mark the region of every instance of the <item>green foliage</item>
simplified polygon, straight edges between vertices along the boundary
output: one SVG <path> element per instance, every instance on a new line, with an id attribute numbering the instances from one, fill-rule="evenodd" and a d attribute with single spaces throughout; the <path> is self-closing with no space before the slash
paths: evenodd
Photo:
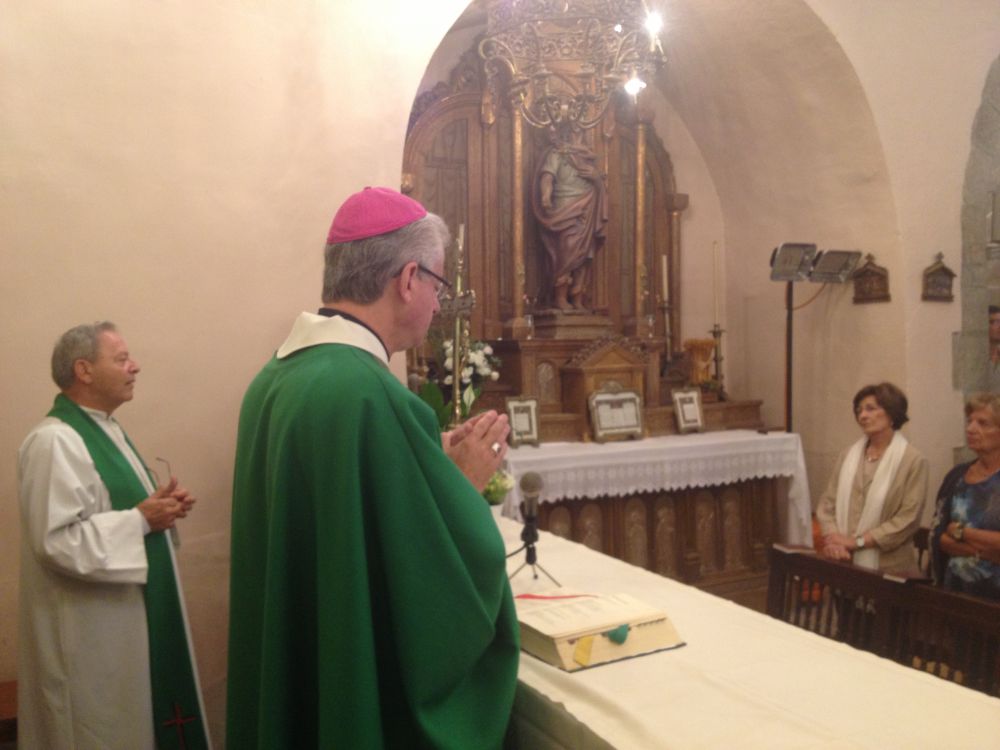
<path id="1" fill-rule="evenodd" d="M 422 385 L 418 394 L 422 400 L 430 406 L 435 413 L 438 419 L 439 427 L 442 431 L 446 429 L 450 422 L 452 409 L 450 403 L 446 403 L 440 387 L 435 382 L 427 382 Z"/>

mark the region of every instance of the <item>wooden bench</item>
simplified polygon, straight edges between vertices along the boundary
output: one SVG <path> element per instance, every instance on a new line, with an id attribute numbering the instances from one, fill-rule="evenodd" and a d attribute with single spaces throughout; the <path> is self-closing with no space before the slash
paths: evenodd
<path id="1" fill-rule="evenodd" d="M 920 572 L 886 573 L 860 568 L 847 563 L 820 558 L 811 550 L 774 545 L 770 552 L 770 571 L 767 611 L 772 617 L 911 667 L 918 668 L 1000 698 L 1000 603 L 935 588 Z"/>

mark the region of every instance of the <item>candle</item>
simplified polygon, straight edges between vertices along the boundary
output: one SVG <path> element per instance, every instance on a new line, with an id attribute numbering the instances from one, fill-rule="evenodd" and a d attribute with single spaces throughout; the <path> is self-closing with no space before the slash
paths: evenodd
<path id="1" fill-rule="evenodd" d="M 665 254 L 661 256 L 662 291 L 662 300 L 664 305 L 668 305 L 670 300 L 669 283 L 667 260 L 667 256 Z"/>
<path id="2" fill-rule="evenodd" d="M 717 326 L 721 320 L 720 287 L 720 279 L 718 242 L 713 240 L 713 288 L 714 310 L 714 322 Z"/>

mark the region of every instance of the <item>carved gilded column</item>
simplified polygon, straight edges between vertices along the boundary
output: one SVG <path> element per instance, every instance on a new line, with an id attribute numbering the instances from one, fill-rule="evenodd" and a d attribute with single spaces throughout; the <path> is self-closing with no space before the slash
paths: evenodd
<path id="1" fill-rule="evenodd" d="M 513 196 L 513 305 L 515 319 L 523 319 L 524 309 L 525 262 L 524 235 L 524 206 L 523 153 L 523 120 L 519 111 L 515 110 L 513 114 L 513 181 L 514 185 Z"/>
<path id="2" fill-rule="evenodd" d="M 512 149 L 513 153 L 512 176 L 512 275 L 513 317 L 505 325 L 504 335 L 517 339 L 524 338 L 530 333 L 524 317 L 525 271 L 524 214 L 523 137 L 523 118 L 518 107 L 514 106 L 512 110 Z"/>
<path id="3" fill-rule="evenodd" d="M 646 184 L 645 175 L 646 153 L 646 133 L 650 114 L 637 107 L 635 129 L 635 214 L 633 257 L 633 315 L 625 322 L 625 331 L 630 335 L 645 337 L 650 333 L 646 307 L 646 298 L 648 294 L 648 270 L 646 266 Z"/>
<path id="4" fill-rule="evenodd" d="M 645 316 L 644 293 L 646 289 L 645 244 L 646 233 L 645 228 L 646 221 L 645 212 L 646 194 L 645 173 L 646 151 L 646 123 L 640 119 L 636 126 L 636 188 L 634 262 L 634 306 L 637 334 L 645 333 Z"/>

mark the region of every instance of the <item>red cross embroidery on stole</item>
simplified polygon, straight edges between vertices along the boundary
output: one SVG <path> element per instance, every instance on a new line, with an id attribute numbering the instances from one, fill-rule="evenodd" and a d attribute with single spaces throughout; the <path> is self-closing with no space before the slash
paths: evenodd
<path id="1" fill-rule="evenodd" d="M 174 717 L 164 722 L 163 726 L 176 726 L 178 735 L 179 745 L 182 750 L 186 750 L 186 744 L 183 725 L 197 720 L 196 716 L 183 717 L 179 704 L 174 703 Z"/>

